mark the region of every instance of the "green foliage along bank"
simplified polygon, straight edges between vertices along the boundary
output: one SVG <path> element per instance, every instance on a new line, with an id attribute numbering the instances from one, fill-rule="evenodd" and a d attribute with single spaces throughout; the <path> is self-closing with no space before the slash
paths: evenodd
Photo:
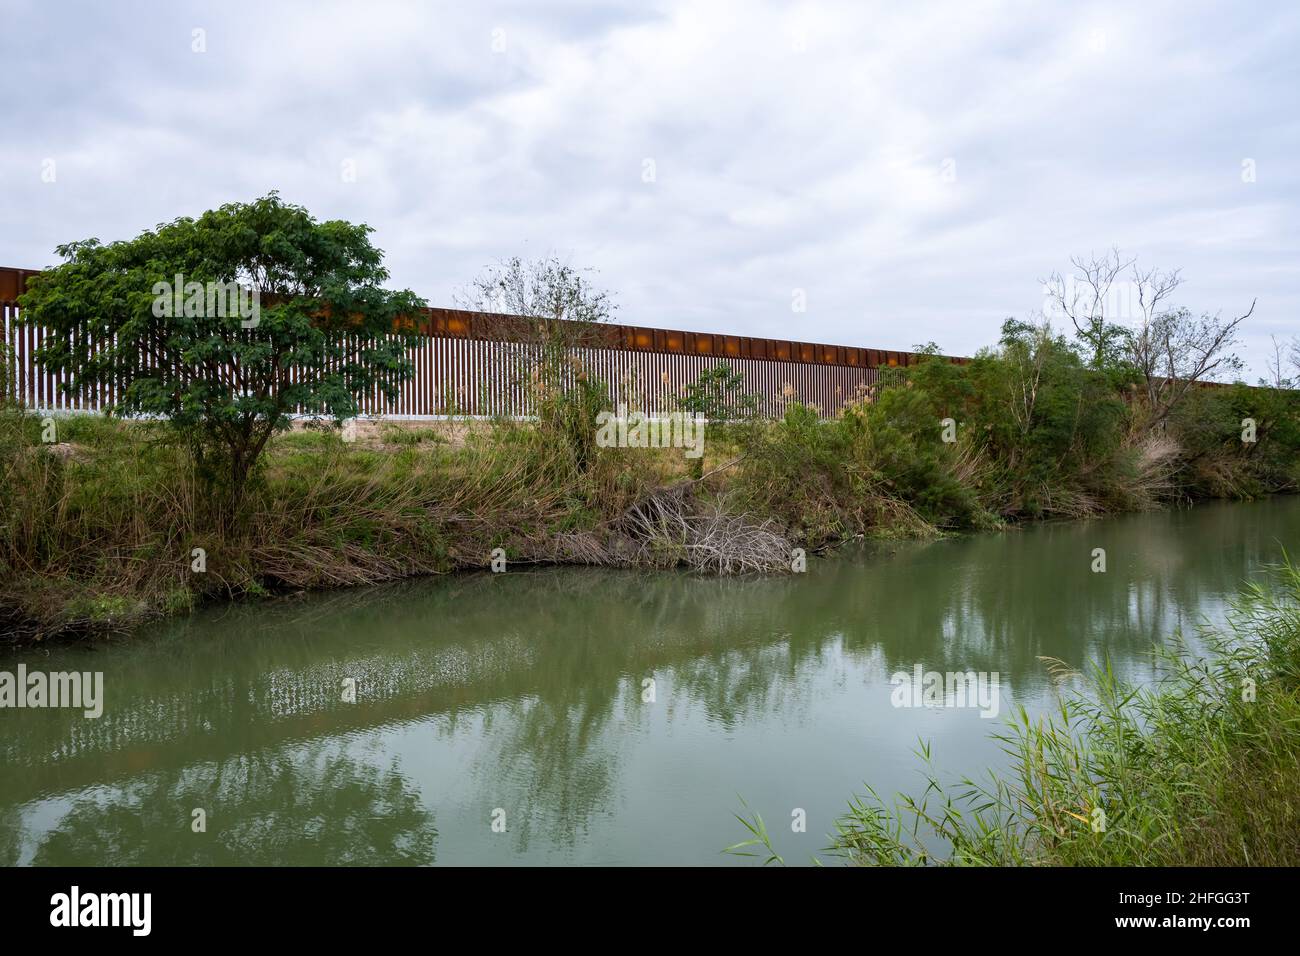
<path id="1" fill-rule="evenodd" d="M 104 245 L 92 239 L 59 247 L 65 262 L 36 277 L 22 301 L 22 319 L 51 329 L 36 357 L 42 367 L 65 374 L 73 389 L 114 390 L 109 414 L 40 421 L 8 395 L 0 404 L 0 626 L 6 634 L 33 638 L 118 628 L 205 602 L 304 588 L 349 586 L 512 561 L 685 568 L 704 573 L 789 572 L 803 566 L 795 555 L 859 536 L 921 535 L 992 529 L 1017 521 L 1090 516 L 1194 501 L 1294 491 L 1300 478 L 1300 393 L 1279 375 L 1271 386 L 1205 385 L 1205 374 L 1239 367 L 1228 351 L 1237 323 L 1177 310 L 1153 312 L 1138 331 L 1112 325 L 1096 311 L 1074 315 L 1073 341 L 1047 323 L 1005 322 L 999 342 L 962 365 L 933 357 L 879 380 L 828 421 L 788 386 L 774 418 L 762 417 L 740 374 L 721 364 L 678 390 L 678 413 L 708 418 L 703 458 L 686 458 L 680 448 L 600 447 L 597 422 L 611 395 L 581 359 L 594 328 L 615 313 L 611 297 L 566 263 L 512 259 L 487 268 L 461 304 L 546 319 L 514 369 L 536 412 L 531 421 L 455 421 L 409 433 L 385 424 L 382 441 L 348 442 L 341 429 L 367 393 L 392 396 L 413 372 L 407 353 L 418 297 L 382 288 L 388 275 L 366 225 L 319 221 L 273 195 L 167 223 L 132 240 Z M 222 308 L 221 290 L 234 288 L 240 308 Z"/>
<path id="2" fill-rule="evenodd" d="M 992 350 L 964 367 L 929 362 L 828 422 L 793 397 L 780 420 L 743 419 L 710 428 L 700 473 L 680 449 L 602 448 L 592 442 L 600 392 L 585 384 L 578 400 L 557 399 L 554 413 L 532 422 L 462 422 L 408 432 L 385 425 L 376 438 L 350 443 L 329 423 L 273 436 L 246 489 L 238 522 L 225 525 L 211 507 L 209 486 L 188 444 L 166 422 L 76 415 L 56 420 L 57 443 L 42 442 L 43 422 L 12 404 L 0 409 L 0 476 L 13 493 L 0 498 L 0 616 L 11 633 L 43 635 L 125 627 L 153 614 L 183 611 L 202 602 L 290 589 L 349 586 L 464 568 L 485 568 L 497 547 L 511 560 L 728 570 L 789 571 L 792 548 L 818 549 L 858 535 L 909 536 L 995 528 L 1014 521 L 1112 513 L 1213 497 L 1243 497 L 1294 490 L 1299 460 L 1295 392 L 1239 386 L 1199 389 L 1154 433 L 1143 429 L 1143 408 L 1056 342 L 1043 337 Z M 1020 376 L 1035 368 L 1039 395 L 1027 408 Z M 1256 418 L 1256 442 L 1241 441 L 1241 421 Z M 195 571 L 195 549 L 203 549 L 203 571 Z"/>

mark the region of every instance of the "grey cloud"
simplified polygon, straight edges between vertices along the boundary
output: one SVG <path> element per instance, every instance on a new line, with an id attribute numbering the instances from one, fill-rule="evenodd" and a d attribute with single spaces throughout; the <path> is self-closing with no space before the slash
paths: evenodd
<path id="1" fill-rule="evenodd" d="M 591 4 L 9 4 L 0 15 L 4 137 L 0 144 L 0 264 L 44 266 L 60 241 L 125 238 L 160 221 L 275 189 L 322 217 L 345 217 L 374 225 L 396 281 L 442 304 L 486 262 L 509 254 L 555 251 L 599 269 L 629 322 L 901 348 L 930 339 L 965 353 L 994 340 L 1002 317 L 1028 314 L 1042 303 L 1037 281 L 1076 253 L 1119 245 L 1153 263 L 1184 267 L 1189 308 L 1231 311 L 1260 298 L 1243 353 L 1261 371 L 1268 336 L 1300 333 L 1296 57 L 1300 17 L 1284 2 L 1242 10 L 1208 4 L 850 4 L 630 3 L 620 8 Z M 790 313 L 793 289 L 807 290 L 808 313 Z M 192 29 L 206 30 L 207 53 L 191 53 Z M 57 161 L 57 183 L 40 181 L 44 159 Z M 340 182 L 342 161 L 356 163 L 358 182 Z M 1257 182 L 1242 182 L 1242 160 L 1256 162 Z M 644 160 L 654 160 L 656 182 L 642 182 Z"/>

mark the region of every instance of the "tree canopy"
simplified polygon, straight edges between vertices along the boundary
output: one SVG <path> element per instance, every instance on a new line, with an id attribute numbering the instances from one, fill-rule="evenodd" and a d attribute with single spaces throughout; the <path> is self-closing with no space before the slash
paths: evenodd
<path id="1" fill-rule="evenodd" d="M 229 203 L 195 218 L 181 217 L 129 240 L 103 244 L 94 238 L 57 247 L 64 262 L 34 277 L 20 300 L 22 320 L 46 331 L 35 360 L 46 369 L 64 373 L 71 394 L 96 390 L 111 395 L 110 412 L 161 416 L 190 439 L 201 464 L 211 476 L 227 480 L 233 504 L 270 436 L 299 412 L 341 420 L 357 415 L 362 394 L 375 390 L 391 399 L 414 370 L 407 356 L 416 313 L 425 303 L 411 292 L 382 289 L 389 276 L 368 226 L 338 220 L 318 222 L 304 208 L 284 202 L 273 192 L 249 203 Z M 233 301 L 221 294 L 239 287 Z"/>

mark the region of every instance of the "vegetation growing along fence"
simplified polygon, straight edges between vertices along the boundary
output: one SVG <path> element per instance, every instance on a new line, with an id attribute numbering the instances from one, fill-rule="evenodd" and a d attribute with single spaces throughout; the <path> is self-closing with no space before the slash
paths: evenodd
<path id="1" fill-rule="evenodd" d="M 881 380 L 882 371 L 915 365 L 923 356 L 916 352 L 873 349 L 602 323 L 585 331 L 568 349 L 604 390 L 604 397 L 612 406 L 620 401 L 652 415 L 675 411 L 679 395 L 705 372 L 724 364 L 743 377 L 747 391 L 756 397 L 758 411 L 771 417 L 779 416 L 791 394 L 816 407 L 822 417 L 834 417 L 848 402 L 858 399 Z M 537 414 L 536 397 L 525 373 L 537 363 L 539 348 L 534 330 L 516 316 L 449 308 L 420 309 L 419 335 L 405 349 L 414 374 L 400 384 L 390 402 L 377 387 L 362 395 L 359 413 L 398 420 L 456 416 L 528 418 Z M 7 386 L 32 410 L 66 412 L 101 410 L 117 400 L 122 386 L 110 381 L 94 391 L 67 394 L 68 376 L 38 366 L 34 356 L 48 331 L 22 324 L 16 299 L 36 271 L 0 267 L 0 328 L 12 356 Z M 92 354 L 108 344 L 92 338 L 86 345 Z"/>

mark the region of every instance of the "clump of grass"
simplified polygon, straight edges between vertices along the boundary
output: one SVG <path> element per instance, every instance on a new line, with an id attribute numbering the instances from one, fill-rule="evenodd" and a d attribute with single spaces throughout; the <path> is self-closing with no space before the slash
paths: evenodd
<path id="1" fill-rule="evenodd" d="M 406 446 L 418 445 L 423 443 L 436 444 L 445 444 L 449 441 L 444 434 L 432 427 L 412 428 L 406 428 L 389 424 L 383 424 L 380 429 L 381 438 L 384 443 L 393 445 Z"/>
<path id="2" fill-rule="evenodd" d="M 755 810 L 751 818 L 740 814 L 735 814 L 736 820 L 750 833 L 750 837 L 740 842 L 725 848 L 723 852 L 742 857 L 761 858 L 764 866 L 775 864 L 779 866 L 785 866 L 784 858 L 779 855 L 774 848 L 770 834 L 762 816 Z M 748 805 L 741 797 L 741 804 L 748 810 Z"/>
<path id="3" fill-rule="evenodd" d="M 1163 866 L 1297 865 L 1300 857 L 1300 735 L 1300 570 L 1288 560 L 1266 583 L 1250 584 L 1236 601 L 1225 633 L 1204 631 L 1205 656 L 1193 657 L 1177 646 L 1162 654 L 1167 676 L 1149 689 L 1123 684 L 1104 663 L 1094 670 L 1087 689 L 1066 694 L 1053 715 L 1034 721 L 1021 709 L 997 737 L 1012 762 L 1008 771 L 946 785 L 931 768 L 922 795 L 887 801 L 871 790 L 853 800 L 837 828 L 832 849 L 854 863 L 881 865 L 998 865 Z M 929 765 L 928 747 L 920 752 Z"/>

